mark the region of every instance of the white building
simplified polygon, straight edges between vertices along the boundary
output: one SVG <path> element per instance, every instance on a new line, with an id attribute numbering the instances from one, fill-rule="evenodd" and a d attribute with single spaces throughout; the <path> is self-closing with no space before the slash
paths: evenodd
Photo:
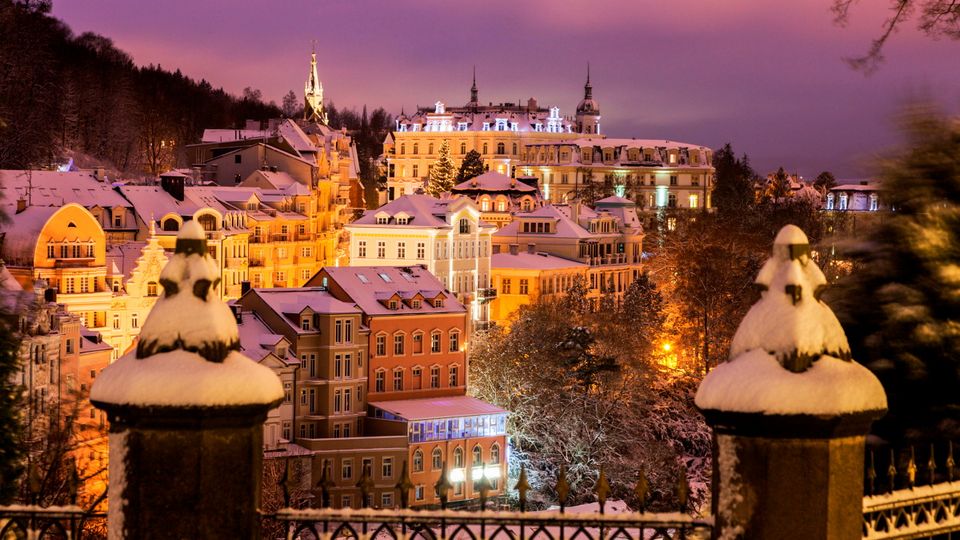
<path id="1" fill-rule="evenodd" d="M 481 220 L 478 206 L 470 198 L 438 199 L 425 195 L 405 195 L 377 209 L 366 211 L 363 216 L 345 227 L 350 234 L 350 258 L 352 266 L 400 266 L 423 265 L 433 274 L 465 305 L 470 306 L 471 318 L 475 321 L 487 321 L 487 302 L 489 298 L 491 242 L 495 227 Z"/>

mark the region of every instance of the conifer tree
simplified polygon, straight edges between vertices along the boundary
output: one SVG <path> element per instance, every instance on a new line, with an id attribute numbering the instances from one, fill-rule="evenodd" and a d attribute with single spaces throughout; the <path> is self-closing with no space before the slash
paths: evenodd
<path id="1" fill-rule="evenodd" d="M 469 180 L 484 173 L 486 171 L 481 154 L 475 150 L 470 150 L 465 156 L 460 166 L 456 179 L 457 183 Z"/>
<path id="2" fill-rule="evenodd" d="M 854 356 L 877 373 L 889 396 L 889 414 L 874 428 L 893 439 L 957 437 L 960 433 L 960 324 L 957 317 L 960 312 L 960 120 L 943 117 L 940 112 L 918 106 L 903 117 L 907 146 L 882 164 L 882 200 L 894 210 L 854 253 L 854 272 L 828 291 L 828 298 L 845 328 Z"/>
<path id="3" fill-rule="evenodd" d="M 453 188 L 456 171 L 455 166 L 450 156 L 449 142 L 445 139 L 441 144 L 438 151 L 438 157 L 431 170 L 428 184 L 427 191 L 431 196 L 438 197 L 442 194 L 449 191 Z"/>
<path id="4" fill-rule="evenodd" d="M 716 172 L 716 179 L 713 192 L 713 204 L 721 214 L 727 214 L 740 215 L 755 205 L 755 198 L 753 184 L 754 173 L 749 164 L 749 158 L 745 155 L 739 159 L 735 155 L 730 144 L 728 143 L 714 154 L 713 162 Z"/>
<path id="5" fill-rule="evenodd" d="M 16 315 L 12 313 L 4 306 L 0 306 L 0 504 L 8 504 L 16 494 L 18 484 L 17 480 L 23 471 L 22 455 L 23 450 L 16 437 L 22 431 L 19 404 L 21 388 L 13 383 L 14 377 L 18 370 L 20 341 Z"/>

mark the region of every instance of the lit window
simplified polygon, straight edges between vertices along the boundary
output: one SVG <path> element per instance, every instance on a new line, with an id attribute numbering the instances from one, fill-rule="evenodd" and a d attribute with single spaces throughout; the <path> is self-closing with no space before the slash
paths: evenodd
<path id="1" fill-rule="evenodd" d="M 423 455 L 422 451 L 418 449 L 415 452 L 413 456 L 413 463 L 412 467 L 414 472 L 423 472 Z"/>
<path id="2" fill-rule="evenodd" d="M 455 352 L 459 351 L 459 332 L 455 330 L 450 332 L 449 337 L 449 352 Z"/>

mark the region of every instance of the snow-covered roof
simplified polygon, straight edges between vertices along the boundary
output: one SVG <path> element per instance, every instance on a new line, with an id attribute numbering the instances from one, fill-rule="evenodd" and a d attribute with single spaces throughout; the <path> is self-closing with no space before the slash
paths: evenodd
<path id="1" fill-rule="evenodd" d="M 555 232 L 550 234 L 551 237 L 583 239 L 593 238 L 595 235 L 591 233 L 575 222 L 555 205 L 546 205 L 533 211 L 516 215 L 514 220 L 493 234 L 499 237 L 515 237 L 519 234 L 526 234 L 521 232 L 522 223 L 529 219 L 544 218 L 552 220 L 556 223 Z"/>
<path id="2" fill-rule="evenodd" d="M 505 414 L 509 411 L 470 396 L 451 396 L 434 398 L 401 400 L 381 402 L 371 402 L 369 405 L 409 421 L 457 417 L 497 414 Z"/>
<path id="3" fill-rule="evenodd" d="M 106 252 L 106 263 L 108 275 L 118 276 L 122 276 L 124 282 L 129 278 L 137 263 L 142 254 L 142 250 L 148 244 L 145 242 L 123 242 L 125 243 L 108 244 Z"/>
<path id="4" fill-rule="evenodd" d="M 537 144 L 574 144 L 582 148 L 589 147 L 613 148 L 617 147 L 638 148 L 663 148 L 672 149 L 687 148 L 708 149 L 705 146 L 694 144 L 662 139 L 611 138 L 583 137 L 569 140 L 547 143 L 533 143 Z"/>
<path id="5" fill-rule="evenodd" d="M 504 253 L 496 253 L 491 256 L 491 269 L 512 269 L 545 270 L 574 269 L 587 268 L 588 264 L 573 261 L 560 257 L 541 252 L 534 253 L 520 252 L 516 254 Z"/>
<path id="6" fill-rule="evenodd" d="M 455 199 L 440 199 L 428 195 L 412 194 L 402 196 L 376 209 L 365 211 L 361 217 L 349 225 L 377 225 L 378 216 L 385 216 L 389 218 L 391 226 L 399 226 L 393 216 L 403 213 L 408 219 L 406 226 L 415 227 L 426 227 L 446 229 L 452 227 L 446 220 L 446 215 Z"/>
<path id="7" fill-rule="evenodd" d="M 379 266 L 363 267 L 324 267 L 330 277 L 360 308 L 366 315 L 400 315 L 446 313 L 465 313 L 466 309 L 423 265 L 406 267 Z M 422 303 L 420 308 L 414 309 L 401 301 L 396 309 L 392 310 L 383 303 L 384 299 L 395 293 L 400 294 L 420 292 L 428 300 L 442 294 L 444 298 L 442 307 L 436 307 L 429 301 Z"/>
<path id="8" fill-rule="evenodd" d="M 253 360 L 258 362 L 275 352 L 276 345 L 285 339 L 282 335 L 273 333 L 255 312 L 243 312 L 238 328 L 241 352 Z M 286 357 L 280 359 L 287 364 L 298 364 L 299 360 L 288 350 Z"/>
<path id="9" fill-rule="evenodd" d="M 471 179 L 457 184 L 452 190 L 452 192 L 473 190 L 474 191 L 507 192 L 510 191 L 536 193 L 538 189 L 501 173 L 493 171 L 489 171 Z"/>
<path id="10" fill-rule="evenodd" d="M 130 207 L 130 203 L 116 191 L 110 183 L 100 181 L 90 172 L 78 171 L 64 172 L 52 171 L 0 170 L 0 205 L 10 214 L 14 213 L 19 198 L 26 198 L 31 206 L 59 206 L 72 202 L 89 209 L 97 206 L 105 208 Z"/>
<path id="11" fill-rule="evenodd" d="M 263 288 L 253 289 L 246 293 L 260 297 L 268 307 L 287 322 L 289 326 L 298 332 L 303 332 L 300 323 L 299 314 L 307 308 L 316 313 L 329 314 L 343 314 L 360 313 L 360 309 L 356 305 L 336 299 L 329 291 L 322 287 L 303 287 L 299 288 Z"/>

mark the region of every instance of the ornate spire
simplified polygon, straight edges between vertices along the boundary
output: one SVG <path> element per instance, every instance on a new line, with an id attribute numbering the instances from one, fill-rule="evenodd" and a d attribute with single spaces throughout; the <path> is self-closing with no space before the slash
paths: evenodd
<path id="1" fill-rule="evenodd" d="M 476 82 L 476 69 L 474 64 L 473 69 L 473 78 L 471 90 L 471 104 L 478 105 L 478 90 Z"/>
<path id="2" fill-rule="evenodd" d="M 585 85 L 584 90 L 584 100 L 588 100 L 592 99 L 592 86 L 590 80 L 590 65 L 588 61 L 587 66 L 587 76 Z"/>
<path id="3" fill-rule="evenodd" d="M 311 66 L 305 86 L 304 96 L 305 100 L 304 119 L 315 122 L 327 124 L 327 116 L 323 104 L 323 88 L 318 76 L 316 61 L 316 54 L 314 51 L 311 55 Z"/>

